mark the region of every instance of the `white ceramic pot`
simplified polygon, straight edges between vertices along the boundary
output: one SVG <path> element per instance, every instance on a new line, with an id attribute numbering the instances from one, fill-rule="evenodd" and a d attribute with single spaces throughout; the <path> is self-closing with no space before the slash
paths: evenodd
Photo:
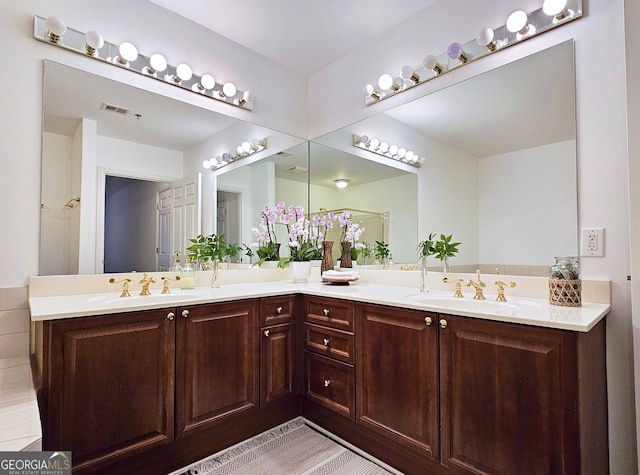
<path id="1" fill-rule="evenodd" d="M 297 262 L 299 261 L 294 261 L 290 263 L 292 282 L 304 283 L 308 282 L 310 276 L 311 270 L 311 261 L 305 261 Z"/>

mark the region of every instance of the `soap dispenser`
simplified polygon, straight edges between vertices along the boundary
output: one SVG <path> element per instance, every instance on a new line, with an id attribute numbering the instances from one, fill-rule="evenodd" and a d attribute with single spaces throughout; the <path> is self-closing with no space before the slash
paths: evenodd
<path id="1" fill-rule="evenodd" d="M 183 266 L 181 270 L 181 274 L 180 283 L 181 289 L 194 289 L 195 273 L 194 266 L 191 260 L 190 256 L 187 255 L 186 260 L 184 267 Z"/>
<path id="2" fill-rule="evenodd" d="M 173 265 L 169 268 L 169 271 L 178 273 L 182 271 L 182 267 L 180 263 L 180 260 L 179 253 L 176 253 Z"/>

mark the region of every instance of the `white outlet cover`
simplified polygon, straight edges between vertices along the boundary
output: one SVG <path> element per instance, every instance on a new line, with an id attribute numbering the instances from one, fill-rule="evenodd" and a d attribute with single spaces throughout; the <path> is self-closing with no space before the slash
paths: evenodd
<path id="1" fill-rule="evenodd" d="M 580 255 L 586 257 L 604 257 L 604 246 L 605 242 L 604 237 L 604 232 L 605 228 L 582 228 L 581 230 Z"/>

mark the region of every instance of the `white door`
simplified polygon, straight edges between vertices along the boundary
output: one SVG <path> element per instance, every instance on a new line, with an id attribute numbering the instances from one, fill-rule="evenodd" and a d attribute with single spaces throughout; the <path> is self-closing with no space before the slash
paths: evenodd
<path id="1" fill-rule="evenodd" d="M 158 271 L 167 271 L 172 264 L 171 227 L 171 213 L 172 191 L 171 187 L 158 191 L 158 228 L 157 245 Z"/>
<path id="2" fill-rule="evenodd" d="M 175 255 L 176 252 L 182 256 L 186 253 L 186 248 L 191 244 L 189 240 L 195 237 L 201 233 L 201 173 L 174 181 L 171 185 L 172 196 L 171 209 L 171 233 L 172 239 L 171 254 Z"/>

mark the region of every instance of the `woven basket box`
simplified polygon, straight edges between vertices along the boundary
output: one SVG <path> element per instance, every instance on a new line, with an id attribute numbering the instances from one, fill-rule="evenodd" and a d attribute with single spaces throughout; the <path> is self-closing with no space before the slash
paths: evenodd
<path id="1" fill-rule="evenodd" d="M 574 307 L 581 306 L 581 279 L 573 280 L 549 279 L 549 303 L 552 305 Z"/>

